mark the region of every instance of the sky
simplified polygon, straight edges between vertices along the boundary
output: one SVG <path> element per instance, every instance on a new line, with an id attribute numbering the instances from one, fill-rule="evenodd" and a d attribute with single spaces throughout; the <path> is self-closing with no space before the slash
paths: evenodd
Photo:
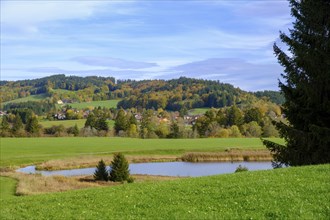
<path id="1" fill-rule="evenodd" d="M 278 90 L 278 80 L 283 69 L 278 63 L 272 48 L 275 41 L 281 46 L 279 31 L 288 32 L 292 22 L 289 5 L 286 0 L 152 0 L 113 1 L 107 0 L 100 1 L 74 0 L 69 1 L 47 0 L 1 0 L 1 80 L 15 80 L 41 78 L 47 76 L 57 74 L 84 76 L 111 76 L 117 79 L 173 79 L 182 76 L 220 81 L 248 91 L 271 90 Z"/>

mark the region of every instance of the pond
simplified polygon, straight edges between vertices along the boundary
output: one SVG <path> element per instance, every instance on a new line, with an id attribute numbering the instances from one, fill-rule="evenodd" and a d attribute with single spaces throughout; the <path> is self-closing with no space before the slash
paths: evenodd
<path id="1" fill-rule="evenodd" d="M 233 173 L 239 165 L 247 167 L 250 171 L 255 170 L 261 170 L 272 169 L 271 162 L 200 162 L 196 163 L 184 162 L 157 162 L 155 163 L 142 163 L 130 164 L 129 168 L 131 174 L 139 174 L 156 175 L 169 176 L 192 177 L 205 176 L 221 174 L 229 173 Z M 87 168 L 67 170 L 47 171 L 37 171 L 34 166 L 28 166 L 17 170 L 18 172 L 29 173 L 34 174 L 39 173 L 46 176 L 55 175 L 71 176 L 88 175 L 94 175 L 95 167 L 91 168 Z"/>

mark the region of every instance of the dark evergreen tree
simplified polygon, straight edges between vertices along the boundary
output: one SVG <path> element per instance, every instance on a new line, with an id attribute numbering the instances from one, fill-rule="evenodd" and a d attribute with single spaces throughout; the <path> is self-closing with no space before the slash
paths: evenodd
<path id="1" fill-rule="evenodd" d="M 250 108 L 252 109 L 248 109 L 245 113 L 244 119 L 245 123 L 248 123 L 254 121 L 258 123 L 260 125 L 262 122 L 262 114 L 258 108 Z"/>
<path id="2" fill-rule="evenodd" d="M 109 130 L 109 126 L 107 122 L 107 120 L 105 116 L 102 116 L 97 119 L 95 128 L 98 130 L 102 130 L 107 131 Z"/>
<path id="3" fill-rule="evenodd" d="M 23 123 L 21 118 L 19 114 L 18 113 L 15 115 L 15 119 L 14 120 L 12 129 L 13 133 L 16 133 L 23 129 Z"/>
<path id="4" fill-rule="evenodd" d="M 120 109 L 117 114 L 117 116 L 115 120 L 115 124 L 114 127 L 116 131 L 117 135 L 120 130 L 125 131 L 127 130 L 129 125 L 128 122 L 127 118 L 126 117 L 126 112 L 122 109 Z"/>
<path id="5" fill-rule="evenodd" d="M 295 20 L 289 35 L 281 33 L 280 38 L 288 47 L 290 54 L 287 54 L 275 44 L 274 50 L 279 62 L 284 68 L 285 74 L 282 75 L 285 81 L 279 83 L 281 90 L 284 95 L 286 100 L 283 106 L 283 111 L 289 122 L 289 125 L 279 122 L 276 124 L 281 136 L 286 139 L 286 146 L 264 140 L 264 144 L 269 148 L 274 155 L 274 165 L 278 166 L 285 165 L 289 165 L 293 166 L 300 165 L 330 163 L 330 103 L 329 99 L 330 95 L 330 0 L 290 0 L 291 13 Z"/>
<path id="6" fill-rule="evenodd" d="M 243 124 L 243 117 L 242 113 L 240 109 L 235 105 L 230 108 L 229 109 L 227 115 L 227 125 L 230 126 L 235 125 L 239 126 Z"/>
<path id="7" fill-rule="evenodd" d="M 170 135 L 169 133 L 168 138 L 179 138 L 180 136 L 179 132 L 179 128 L 178 123 L 173 121 L 170 127 Z"/>
<path id="8" fill-rule="evenodd" d="M 10 125 L 8 121 L 8 118 L 5 114 L 2 118 L 1 125 L 1 130 L 5 132 L 9 131 L 10 127 Z"/>
<path id="9" fill-rule="evenodd" d="M 128 162 L 122 153 L 115 153 L 114 156 L 112 163 L 111 161 L 110 170 L 110 174 L 109 179 L 112 181 L 116 182 L 120 182 L 127 181 L 128 180 L 130 176 L 129 169 L 129 164 Z"/>
<path id="10" fill-rule="evenodd" d="M 34 135 L 38 135 L 40 130 L 40 125 L 38 123 L 38 119 L 34 116 L 30 118 L 29 118 L 26 125 L 25 130 L 31 134 Z"/>
<path id="11" fill-rule="evenodd" d="M 93 175 L 95 180 L 104 181 L 108 181 L 109 175 L 109 174 L 106 168 L 105 162 L 101 159 L 96 167 L 96 169 L 94 173 L 94 175 Z"/>
<path id="12" fill-rule="evenodd" d="M 91 127 L 91 128 L 95 127 L 96 122 L 96 118 L 94 114 L 95 113 L 90 113 L 88 116 L 86 121 L 84 127 Z"/>

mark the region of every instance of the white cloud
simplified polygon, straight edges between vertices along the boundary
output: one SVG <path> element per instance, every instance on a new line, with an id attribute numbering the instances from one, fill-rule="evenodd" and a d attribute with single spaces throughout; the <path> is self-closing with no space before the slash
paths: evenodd
<path id="1" fill-rule="evenodd" d="M 99 13 L 120 14 L 129 14 L 135 12 L 135 8 L 132 7 L 128 8 L 124 6 L 133 2 L 131 1 L 60 1 L 34 1 L 28 0 L 26 1 L 1 1 L 1 24 L 7 28 L 15 29 L 24 32 L 36 32 L 41 24 L 57 21 L 76 19 L 84 20 Z"/>
<path id="2" fill-rule="evenodd" d="M 159 66 L 155 63 L 139 62 L 134 61 L 130 61 L 122 59 L 115 58 L 109 57 L 105 57 L 85 56 L 80 56 L 82 57 L 78 57 L 72 58 L 72 60 L 86 65 L 93 66 L 97 66 L 110 67 L 122 69 L 141 69 L 145 68 Z"/>

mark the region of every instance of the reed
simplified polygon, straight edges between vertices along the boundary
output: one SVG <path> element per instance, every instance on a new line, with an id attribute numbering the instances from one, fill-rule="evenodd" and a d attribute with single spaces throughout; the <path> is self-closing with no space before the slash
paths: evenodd
<path id="1" fill-rule="evenodd" d="M 186 153 L 181 156 L 181 160 L 187 162 L 209 162 L 218 161 L 222 162 L 235 161 L 270 161 L 272 160 L 272 156 L 269 151 L 265 150 L 235 150 L 230 149 L 223 152 L 190 152 Z"/>

